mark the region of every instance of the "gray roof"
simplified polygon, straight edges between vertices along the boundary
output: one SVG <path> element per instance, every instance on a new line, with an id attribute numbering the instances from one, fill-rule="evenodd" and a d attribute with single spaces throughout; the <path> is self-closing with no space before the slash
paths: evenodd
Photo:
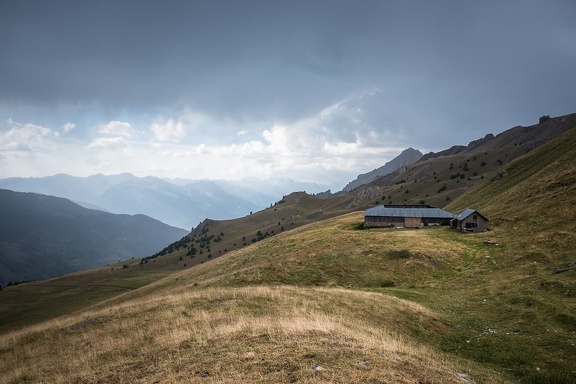
<path id="1" fill-rule="evenodd" d="M 387 207 L 383 206 L 378 206 L 366 210 L 363 216 L 373 216 L 396 217 L 406 217 L 429 218 L 441 218 L 452 219 L 455 215 L 439 208 L 426 208 L 422 207 L 414 208 Z"/>
<path id="2" fill-rule="evenodd" d="M 466 209 L 461 213 L 454 218 L 455 219 L 459 221 L 466 219 L 466 218 L 474 213 L 476 213 L 483 217 L 485 218 L 483 219 L 489 220 L 474 209 L 467 208 L 469 209 Z"/>

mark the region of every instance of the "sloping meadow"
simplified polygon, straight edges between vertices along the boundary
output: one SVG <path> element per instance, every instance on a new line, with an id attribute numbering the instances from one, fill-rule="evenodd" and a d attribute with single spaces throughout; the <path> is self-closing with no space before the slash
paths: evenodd
<path id="1" fill-rule="evenodd" d="M 426 328 L 429 333 L 447 332 L 447 326 L 439 315 L 417 304 L 382 294 L 331 288 L 303 288 L 284 286 L 255 286 L 240 288 L 195 288 L 166 292 L 129 300 L 35 326 L 3 336 L 0 340 L 0 367 L 3 382 L 10 383 L 175 383 L 179 382 L 226 383 L 349 382 L 398 383 L 430 382 L 460 383 L 472 380 L 482 382 L 502 382 L 501 378 L 474 364 L 440 353 L 434 348 L 418 342 L 410 334 L 412 328 Z"/>

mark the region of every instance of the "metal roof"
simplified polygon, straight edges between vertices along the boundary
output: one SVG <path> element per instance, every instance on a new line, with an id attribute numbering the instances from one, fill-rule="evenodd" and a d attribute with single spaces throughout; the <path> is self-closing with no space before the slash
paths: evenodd
<path id="1" fill-rule="evenodd" d="M 395 217 L 436 218 L 441 218 L 452 219 L 455 215 L 439 208 L 426 208 L 422 207 L 414 208 L 408 208 L 392 207 L 379 206 L 365 210 L 364 216 L 372 216 Z"/>
<path id="2" fill-rule="evenodd" d="M 475 210 L 473 209 L 468 208 L 454 218 L 455 219 L 459 221 L 466 219 L 466 218 L 474 213 L 476 213 L 481 216 L 485 219 L 488 220 L 488 219 Z"/>

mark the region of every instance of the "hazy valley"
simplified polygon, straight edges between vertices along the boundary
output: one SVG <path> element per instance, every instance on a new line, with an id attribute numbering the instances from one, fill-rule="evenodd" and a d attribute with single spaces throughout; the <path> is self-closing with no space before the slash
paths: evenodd
<path id="1" fill-rule="evenodd" d="M 312 193 L 327 190 L 328 186 L 299 182 L 280 178 L 263 181 L 256 178 L 236 181 L 179 180 L 166 180 L 155 177 L 137 177 L 131 174 L 107 175 L 95 175 L 87 177 L 76 177 L 63 174 L 39 178 L 14 178 L 0 179 L 0 189 L 7 189 L 22 192 L 30 192 L 66 198 L 86 207 L 118 214 L 145 214 L 172 226 L 189 230 L 205 218 L 226 219 L 244 216 L 250 212 L 265 208 L 280 196 L 298 190 L 306 190 Z"/>

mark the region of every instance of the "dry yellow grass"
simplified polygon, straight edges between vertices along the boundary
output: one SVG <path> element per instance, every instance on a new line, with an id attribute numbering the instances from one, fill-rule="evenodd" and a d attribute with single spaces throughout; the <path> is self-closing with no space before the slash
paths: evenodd
<path id="1" fill-rule="evenodd" d="M 311 383 L 327 382 L 340 383 L 361 382 L 384 383 L 463 383 L 459 374 L 466 373 L 471 380 L 502 382 L 500 378 L 467 362 L 443 355 L 431 346 L 419 344 L 396 324 L 407 320 L 427 324 L 431 332 L 444 332 L 446 327 L 439 315 L 417 304 L 380 294 L 333 288 L 310 288 L 257 286 L 240 288 L 200 288 L 183 291 L 174 290 L 123 302 L 72 316 L 65 317 L 23 330 L 3 335 L 0 339 L 0 361 L 1 381 L 7 383 L 168 383 L 192 382 L 213 383 L 284 383 L 288 382 Z"/>

